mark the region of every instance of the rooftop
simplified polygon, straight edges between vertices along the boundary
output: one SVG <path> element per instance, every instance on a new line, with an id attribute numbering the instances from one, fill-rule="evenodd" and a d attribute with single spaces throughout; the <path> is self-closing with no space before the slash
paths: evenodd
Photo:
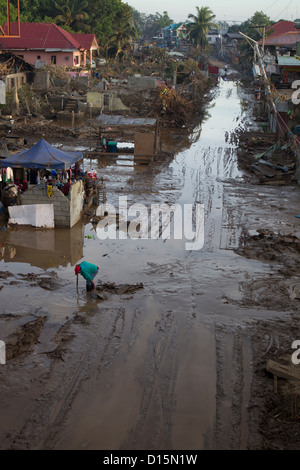
<path id="1" fill-rule="evenodd" d="M 58 50 L 70 50 L 91 49 L 95 36 L 91 34 L 79 34 L 69 33 L 53 23 L 20 23 L 20 37 L 10 38 L 1 38 L 2 46 L 1 45 L 2 50 L 10 49 L 11 50 L 19 50 L 30 49 L 43 50 L 47 49 Z M 11 34 L 18 34 L 18 23 L 11 23 Z M 3 26 L 3 30 L 7 32 L 7 25 L 6 22 Z"/>
<path id="2" fill-rule="evenodd" d="M 300 68 L 300 60 L 293 56 L 282 56 L 278 55 L 277 58 L 279 67 L 280 66 L 299 66 Z"/>

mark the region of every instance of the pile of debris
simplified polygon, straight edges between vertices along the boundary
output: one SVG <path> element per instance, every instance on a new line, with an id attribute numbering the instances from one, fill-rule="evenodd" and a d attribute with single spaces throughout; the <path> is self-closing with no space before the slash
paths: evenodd
<path id="1" fill-rule="evenodd" d="M 266 367 L 267 372 L 273 375 L 274 385 L 274 392 L 278 397 L 276 405 L 277 407 L 275 417 L 276 418 L 292 421 L 300 421 L 300 371 L 298 363 L 299 361 L 299 348 L 289 357 L 283 359 L 287 359 L 282 363 L 268 359 Z"/>
<path id="2" fill-rule="evenodd" d="M 258 183 L 262 184 L 277 185 L 286 185 L 296 183 L 297 157 L 291 143 L 287 142 L 283 144 L 277 140 L 275 134 L 267 133 L 244 133 L 239 136 L 239 146 L 238 155 L 240 168 L 248 172 L 250 171 L 255 177 Z"/>

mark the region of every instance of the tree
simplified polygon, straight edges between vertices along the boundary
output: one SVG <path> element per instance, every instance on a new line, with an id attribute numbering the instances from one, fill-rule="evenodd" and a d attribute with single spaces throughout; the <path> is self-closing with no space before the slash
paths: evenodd
<path id="1" fill-rule="evenodd" d="M 54 18 L 55 22 L 62 25 L 72 29 L 77 30 L 81 28 L 83 24 L 89 17 L 87 12 L 88 6 L 88 2 L 85 0 L 57 0 L 53 2 L 56 14 Z"/>
<path id="2" fill-rule="evenodd" d="M 134 25 L 132 11 L 131 7 L 127 4 L 122 4 L 121 9 L 117 13 L 115 17 L 113 26 L 114 32 L 110 38 L 111 42 L 115 41 L 116 45 L 116 56 L 117 58 L 125 46 L 129 44 L 131 40 L 138 37 L 138 32 Z"/>
<path id="3" fill-rule="evenodd" d="M 256 11 L 253 16 L 238 26 L 236 30 L 245 34 L 256 41 L 259 41 L 263 36 L 263 28 L 267 29 L 269 27 L 273 24 L 270 19 L 266 14 L 261 11 Z M 253 48 L 245 39 L 239 47 L 239 59 L 242 66 L 247 70 L 251 65 L 253 61 Z M 231 27 L 230 32 L 233 32 Z"/>
<path id="4" fill-rule="evenodd" d="M 258 41 L 262 36 L 263 27 L 265 26 L 267 29 L 272 23 L 269 17 L 261 11 L 256 11 L 253 16 L 241 24 L 240 27 L 239 31 L 240 31 L 254 39 Z"/>
<path id="5" fill-rule="evenodd" d="M 196 7 L 197 15 L 191 14 L 187 15 L 189 19 L 194 20 L 187 24 L 187 34 L 188 38 L 194 46 L 198 47 L 202 50 L 208 46 L 207 34 L 209 29 L 218 28 L 218 25 L 214 22 L 215 16 L 209 7 Z"/>
<path id="6" fill-rule="evenodd" d="M 153 38 L 162 28 L 170 26 L 174 21 L 171 19 L 166 11 L 164 11 L 163 14 L 156 12 L 156 14 L 151 14 L 147 15 L 142 13 L 140 14 L 139 23 L 140 27 L 139 28 L 144 39 L 148 40 Z"/>
<path id="7" fill-rule="evenodd" d="M 170 26 L 174 21 L 169 16 L 167 11 L 163 11 L 163 12 L 162 16 L 160 13 L 156 12 L 157 24 L 157 25 L 160 29 L 166 27 Z"/>

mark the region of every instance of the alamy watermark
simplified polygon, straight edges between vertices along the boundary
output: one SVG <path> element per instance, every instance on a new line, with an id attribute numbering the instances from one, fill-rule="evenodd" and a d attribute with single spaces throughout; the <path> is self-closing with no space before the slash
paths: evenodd
<path id="1" fill-rule="evenodd" d="M 185 250 L 199 250 L 203 248 L 204 244 L 204 204 L 199 203 L 182 205 L 178 204 L 151 204 L 150 211 L 144 204 L 136 203 L 128 207 L 127 195 L 119 198 L 119 207 L 116 209 L 112 204 L 103 204 L 98 207 L 96 213 L 97 217 L 103 217 L 97 225 L 97 235 L 99 239 L 104 240 L 109 239 L 113 240 L 118 239 L 123 240 L 129 238 L 133 240 L 142 239 L 147 239 L 156 240 L 160 238 L 165 241 L 173 238 L 175 240 L 186 240 L 185 245 Z"/>
<path id="2" fill-rule="evenodd" d="M 4 342 L 0 340 L 0 365 L 5 365 L 6 363 L 6 346 Z"/>
<path id="3" fill-rule="evenodd" d="M 297 80 L 292 83 L 292 89 L 293 89 L 297 90 L 292 94 L 292 101 L 294 105 L 296 105 L 300 104 L 300 80 Z"/>
<path id="4" fill-rule="evenodd" d="M 291 359 L 293 364 L 295 365 L 299 365 L 300 363 L 300 340 L 295 340 L 292 344 L 292 349 L 296 349 L 296 350 L 292 355 Z"/>

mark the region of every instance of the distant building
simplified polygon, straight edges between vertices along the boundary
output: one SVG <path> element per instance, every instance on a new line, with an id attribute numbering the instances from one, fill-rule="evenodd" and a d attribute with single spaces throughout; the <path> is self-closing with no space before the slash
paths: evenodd
<path id="1" fill-rule="evenodd" d="M 219 43 L 217 42 L 221 42 L 222 37 L 221 34 L 217 33 L 208 33 L 207 36 L 207 40 L 210 45 L 213 45 Z"/>
<path id="2" fill-rule="evenodd" d="M 187 33 L 186 28 L 186 23 L 180 22 L 181 23 L 172 24 L 167 27 L 161 29 L 153 39 L 156 41 L 157 45 L 166 47 L 171 48 L 180 46 L 185 44 L 186 40 Z"/>

